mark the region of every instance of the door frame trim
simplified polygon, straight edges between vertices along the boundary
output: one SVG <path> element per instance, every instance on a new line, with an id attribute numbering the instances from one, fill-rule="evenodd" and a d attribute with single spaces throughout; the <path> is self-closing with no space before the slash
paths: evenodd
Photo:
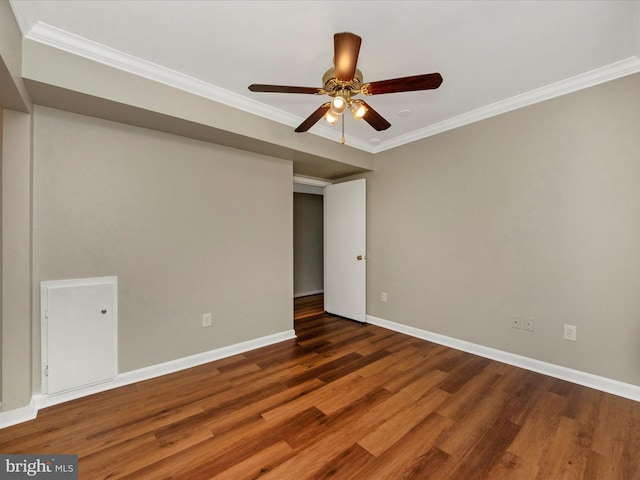
<path id="1" fill-rule="evenodd" d="M 293 178 L 293 183 L 296 184 L 314 186 L 323 188 L 327 186 L 332 184 L 332 182 L 327 180 L 317 179 L 305 177 L 298 176 L 294 175 Z"/>

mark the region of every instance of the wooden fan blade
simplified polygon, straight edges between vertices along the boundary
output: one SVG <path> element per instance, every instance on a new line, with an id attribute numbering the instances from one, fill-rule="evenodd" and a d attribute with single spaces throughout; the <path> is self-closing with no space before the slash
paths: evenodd
<path id="1" fill-rule="evenodd" d="M 328 102 L 320 106 L 317 110 L 316 110 L 295 129 L 295 132 L 306 132 L 322 118 L 329 109 L 331 104 Z"/>
<path id="2" fill-rule="evenodd" d="M 374 82 L 363 85 L 362 92 L 366 95 L 373 95 L 391 93 L 436 89 L 440 86 L 443 80 L 439 73 L 432 73 L 430 74 L 418 75 L 387 80 Z"/>
<path id="3" fill-rule="evenodd" d="M 385 119 L 369 105 L 363 101 L 362 102 L 367 109 L 367 111 L 362 118 L 374 128 L 375 130 L 380 131 L 388 129 L 392 125 Z"/>
<path id="4" fill-rule="evenodd" d="M 321 93 L 321 89 L 312 87 L 286 86 L 274 85 L 252 84 L 248 87 L 250 91 L 255 92 L 287 93 L 308 94 L 317 94 Z"/>
<path id="5" fill-rule="evenodd" d="M 349 82 L 354 79 L 359 52 L 362 38 L 352 33 L 346 32 L 334 34 L 334 51 L 335 77 L 338 81 Z"/>

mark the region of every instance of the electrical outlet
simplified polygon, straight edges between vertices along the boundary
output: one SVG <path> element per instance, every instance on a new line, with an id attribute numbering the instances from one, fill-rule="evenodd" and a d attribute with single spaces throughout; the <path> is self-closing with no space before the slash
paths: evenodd
<path id="1" fill-rule="evenodd" d="M 531 318 L 525 318 L 524 321 L 524 330 L 530 332 L 534 332 L 534 320 Z"/>
<path id="2" fill-rule="evenodd" d="M 511 324 L 512 328 L 519 329 L 523 328 L 522 327 L 522 320 L 520 316 L 516 315 L 512 315 Z"/>
<path id="3" fill-rule="evenodd" d="M 211 327 L 212 323 L 212 315 L 211 313 L 207 313 L 202 315 L 202 326 L 203 328 L 207 327 Z"/>
<path id="4" fill-rule="evenodd" d="M 573 341 L 577 341 L 577 327 L 572 325 L 565 324 L 564 327 L 564 334 L 563 338 L 566 340 Z"/>
<path id="5" fill-rule="evenodd" d="M 387 302 L 388 300 L 387 292 L 381 292 L 381 302 Z"/>

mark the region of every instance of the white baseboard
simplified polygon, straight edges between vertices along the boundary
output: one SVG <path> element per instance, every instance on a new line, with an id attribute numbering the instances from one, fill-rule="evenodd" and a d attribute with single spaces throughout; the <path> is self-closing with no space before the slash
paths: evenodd
<path id="1" fill-rule="evenodd" d="M 294 329 L 285 331 L 194 355 L 120 374 L 110 381 L 55 395 L 34 394 L 29 405 L 8 411 L 0 412 L 0 429 L 35 419 L 39 410 L 48 407 L 86 396 L 165 375 L 259 348 L 291 339 L 296 337 Z"/>
<path id="2" fill-rule="evenodd" d="M 32 397 L 29 405 L 15 409 L 0 412 L 0 429 L 8 427 L 27 421 L 35 419 L 37 415 L 38 410 L 35 396 Z"/>
<path id="3" fill-rule="evenodd" d="M 450 337 L 368 315 L 366 322 L 394 331 L 463 351 L 553 377 L 636 401 L 640 401 L 640 386 L 634 385 L 538 360 Z"/>
<path id="4" fill-rule="evenodd" d="M 324 292 L 324 291 L 322 288 L 321 290 L 317 290 L 305 292 L 294 294 L 294 298 L 296 298 L 313 295 L 320 294 Z"/>

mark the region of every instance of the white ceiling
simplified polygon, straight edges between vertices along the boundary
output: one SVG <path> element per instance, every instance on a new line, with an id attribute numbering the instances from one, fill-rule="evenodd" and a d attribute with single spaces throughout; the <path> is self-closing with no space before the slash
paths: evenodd
<path id="1" fill-rule="evenodd" d="M 320 87 L 323 73 L 332 65 L 334 32 L 349 31 L 363 37 L 358 65 L 366 82 L 439 71 L 445 80 L 439 90 L 373 96 L 366 100 L 393 125 L 385 132 L 376 132 L 368 124 L 346 117 L 347 144 L 374 153 L 493 115 L 628 74 L 640 71 L 640 1 L 623 1 L 238 1 L 104 0 L 98 1 L 10 0 L 23 36 L 151 78 L 295 127 L 325 100 L 319 96 L 248 92 L 247 85 L 257 83 Z M 315 134 L 339 140 L 340 128 L 326 126 L 322 120 L 305 135 Z M 414 112 L 409 118 L 397 115 L 404 108 Z"/>

